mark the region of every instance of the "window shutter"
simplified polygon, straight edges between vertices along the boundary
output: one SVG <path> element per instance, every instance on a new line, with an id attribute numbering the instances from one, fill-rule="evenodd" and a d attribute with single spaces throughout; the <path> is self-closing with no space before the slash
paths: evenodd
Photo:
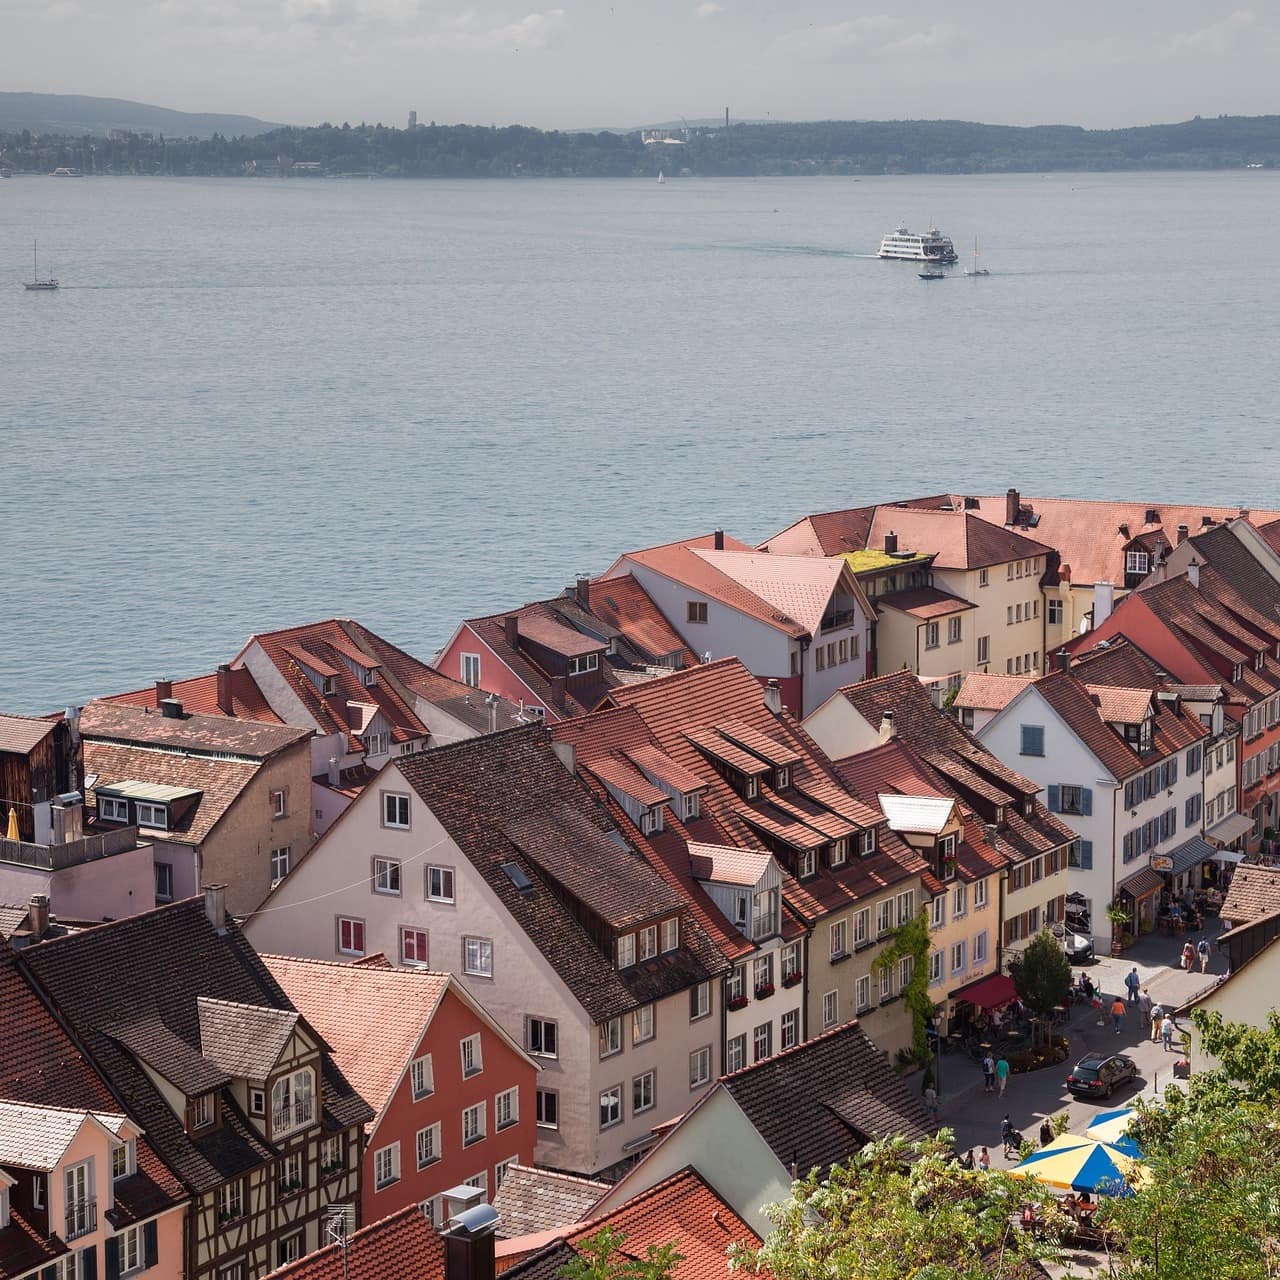
<path id="1" fill-rule="evenodd" d="M 106 1280 L 119 1280 L 120 1270 L 120 1242 L 118 1237 L 111 1237 L 105 1241 L 105 1270 Z"/>
<path id="2" fill-rule="evenodd" d="M 1080 847 L 1081 869 L 1086 870 L 1092 869 L 1092 842 L 1088 840 L 1082 840 Z"/>
<path id="3" fill-rule="evenodd" d="M 1178 759 L 1175 757 L 1169 761 L 1169 785 L 1176 784 L 1178 777 Z"/>
<path id="4" fill-rule="evenodd" d="M 1055 813 L 1060 811 L 1060 788 L 1058 784 L 1050 784 L 1047 789 L 1048 795 L 1048 807 L 1050 811 Z"/>
<path id="5" fill-rule="evenodd" d="M 97 1251 L 96 1246 L 89 1246 L 82 1251 L 80 1257 L 80 1280 L 97 1280 L 97 1261 L 96 1257 Z"/>
<path id="6" fill-rule="evenodd" d="M 1185 805 L 1185 824 L 1188 828 L 1194 823 L 1194 801 L 1196 797 L 1194 795 L 1187 798 Z"/>
<path id="7" fill-rule="evenodd" d="M 1085 787 L 1081 787 L 1081 809 L 1083 817 L 1092 815 L 1092 795 L 1091 788 Z"/>
<path id="8" fill-rule="evenodd" d="M 156 1266 L 158 1259 L 158 1236 L 157 1223 L 153 1220 L 143 1225 L 144 1264 L 147 1269 Z"/>
<path id="9" fill-rule="evenodd" d="M 43 1269 L 39 1274 L 41 1280 L 56 1280 L 57 1274 L 57 1266 L 52 1266 Z"/>

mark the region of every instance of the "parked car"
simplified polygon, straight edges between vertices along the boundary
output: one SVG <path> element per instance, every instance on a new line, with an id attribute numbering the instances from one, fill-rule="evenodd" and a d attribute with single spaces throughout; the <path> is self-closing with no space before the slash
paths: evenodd
<path id="1" fill-rule="evenodd" d="M 1135 1080 L 1138 1076 L 1138 1067 L 1132 1058 L 1120 1054 L 1110 1055 L 1091 1053 L 1080 1060 L 1067 1077 L 1066 1084 L 1071 1094 L 1082 1097 L 1098 1097 L 1109 1099 L 1119 1085 Z"/>
<path id="2" fill-rule="evenodd" d="M 1053 927 L 1054 936 L 1061 942 L 1070 961 L 1074 964 L 1082 965 L 1094 961 L 1096 957 L 1091 938 L 1088 934 L 1075 931 L 1068 920 L 1068 927 L 1058 924 Z"/>

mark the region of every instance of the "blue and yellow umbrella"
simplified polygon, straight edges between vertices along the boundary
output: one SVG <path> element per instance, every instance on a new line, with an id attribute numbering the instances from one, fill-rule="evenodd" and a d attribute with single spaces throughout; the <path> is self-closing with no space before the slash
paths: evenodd
<path id="1" fill-rule="evenodd" d="M 1139 1114 L 1131 1106 L 1098 1113 L 1094 1123 L 1085 1130 L 1086 1136 L 1111 1145 L 1133 1158 L 1141 1159 L 1143 1154 L 1136 1140 L 1129 1132 L 1130 1122 Z"/>
<path id="2" fill-rule="evenodd" d="M 1053 1187 L 1101 1195 L 1120 1196 L 1131 1194 L 1131 1187 L 1142 1185 L 1149 1176 L 1147 1170 L 1131 1155 L 1117 1147 L 1086 1136 L 1065 1134 L 1030 1155 L 1009 1172 L 1012 1176 L 1031 1178 Z"/>

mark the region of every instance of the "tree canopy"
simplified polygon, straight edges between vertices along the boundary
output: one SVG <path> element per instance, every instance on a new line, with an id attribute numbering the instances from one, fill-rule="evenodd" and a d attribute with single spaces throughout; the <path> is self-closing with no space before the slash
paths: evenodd
<path id="1" fill-rule="evenodd" d="M 644 1258 L 634 1257 L 623 1250 L 627 1236 L 606 1226 L 576 1246 L 576 1255 L 558 1272 L 562 1280 L 670 1280 L 683 1258 L 674 1241 L 660 1246 L 647 1245 Z"/>
<path id="2" fill-rule="evenodd" d="M 1018 994 L 1025 1004 L 1036 1013 L 1046 1017 L 1051 1015 L 1055 1007 L 1062 1004 L 1071 985 L 1071 970 L 1070 961 L 1060 945 L 1047 930 L 1042 930 L 1024 949 L 1009 961 L 1008 968 Z"/>

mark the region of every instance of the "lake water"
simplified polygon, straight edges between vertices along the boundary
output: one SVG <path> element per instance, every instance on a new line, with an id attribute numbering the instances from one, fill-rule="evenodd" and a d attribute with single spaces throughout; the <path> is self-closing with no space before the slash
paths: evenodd
<path id="1" fill-rule="evenodd" d="M 807 512 L 926 492 L 977 490 L 1278 506 L 1274 343 L 1280 296 L 1271 257 L 1280 173 L 1236 173 L 1026 177 L 518 182 L 371 182 L 15 178 L 0 185 L 0 709 L 37 712 L 227 661 L 251 632 L 335 614 L 352 616 L 428 658 L 461 618 L 551 594 L 627 549 L 720 526 L 753 541 Z M 977 236 L 990 278 L 921 282 L 913 265 L 874 260 L 880 237 L 900 221 L 920 229 L 933 218 L 967 257 Z M 33 236 L 60 293 L 23 292 Z"/>

